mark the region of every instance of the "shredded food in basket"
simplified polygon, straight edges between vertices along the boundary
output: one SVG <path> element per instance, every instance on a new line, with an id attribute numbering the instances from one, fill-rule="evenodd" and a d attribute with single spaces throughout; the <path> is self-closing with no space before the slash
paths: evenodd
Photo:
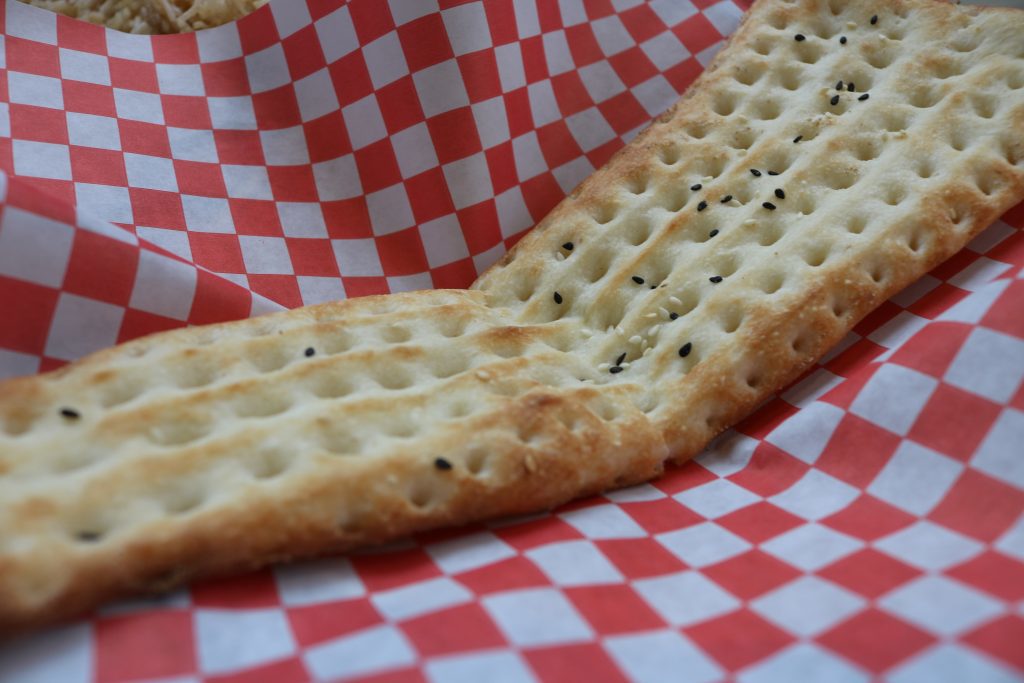
<path id="1" fill-rule="evenodd" d="M 159 34 L 188 32 L 216 26 L 238 19 L 265 4 L 267 0 L 21 0 L 27 3 L 72 17 L 121 31 L 142 34 Z"/>

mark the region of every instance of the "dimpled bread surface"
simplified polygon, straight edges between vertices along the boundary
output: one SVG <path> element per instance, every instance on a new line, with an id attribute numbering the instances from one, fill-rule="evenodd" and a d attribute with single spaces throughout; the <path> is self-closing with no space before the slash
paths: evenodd
<path id="1" fill-rule="evenodd" d="M 349 300 L 228 324 L 178 330 L 133 341 L 48 374 L 0 383 L 0 627 L 10 632 L 83 612 L 112 597 L 170 587 L 196 576 L 242 571 L 274 562 L 384 542 L 423 529 L 540 510 L 577 497 L 654 478 L 669 460 L 684 461 L 814 362 L 872 308 L 956 251 L 1024 194 L 1024 11 L 968 9 L 930 0 L 868 1 L 760 0 L 707 71 L 679 102 L 582 185 L 468 291 L 440 290 Z"/>

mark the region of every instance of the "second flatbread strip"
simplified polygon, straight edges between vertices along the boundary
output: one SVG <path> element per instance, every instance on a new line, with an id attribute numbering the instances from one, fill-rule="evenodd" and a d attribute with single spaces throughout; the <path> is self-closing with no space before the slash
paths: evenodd
<path id="1" fill-rule="evenodd" d="M 894 2 L 807 2 L 758 2 L 730 44 L 678 104 L 591 177 L 474 286 L 492 295 L 492 304 L 510 308 L 517 321 L 576 320 L 599 341 L 585 347 L 591 361 L 613 371 L 621 355 L 628 364 L 613 380 L 644 385 L 643 411 L 654 421 L 677 461 L 691 457 L 714 435 L 737 420 L 838 341 L 870 310 L 964 246 L 971 238 L 1024 195 L 1024 11 L 976 9 L 925 0 Z"/>
<path id="2" fill-rule="evenodd" d="M 880 301 L 959 248 L 994 217 L 1024 196 L 1022 129 L 1024 106 L 1021 12 L 972 12 L 928 1 L 826 3 L 759 2 L 730 45 L 677 107 L 591 178 L 471 292 L 436 291 L 349 301 L 221 326 L 174 331 L 119 346 L 51 374 L 0 384 L 0 628 L 24 628 L 85 610 L 116 595 L 170 586 L 195 576 L 239 571 L 276 561 L 379 542 L 421 529 L 548 507 L 577 496 L 654 477 L 668 458 L 684 459 L 802 370 Z"/>

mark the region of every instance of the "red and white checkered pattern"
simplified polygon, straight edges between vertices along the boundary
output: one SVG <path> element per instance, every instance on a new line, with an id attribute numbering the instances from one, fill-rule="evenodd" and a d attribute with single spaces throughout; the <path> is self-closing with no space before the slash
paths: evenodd
<path id="1" fill-rule="evenodd" d="M 110 605 L 90 618 L 0 647 L 0 681 L 289 681 L 339 679 L 390 681 L 744 680 L 1010 681 L 1024 676 L 1024 484 L 1024 240 L 1024 205 L 1007 214 L 963 251 L 881 307 L 818 366 L 691 462 L 654 483 L 578 502 L 549 514 L 427 534 L 392 547 L 195 585 L 165 597 Z M 237 23 L 191 35 L 147 37 L 118 34 L 8 1 L 4 6 L 0 112 L 0 377 L 50 369 L 99 348 L 153 331 L 367 293 L 465 285 L 692 82 L 738 20 L 743 2 L 704 0 L 390 1 L 277 0 Z"/>

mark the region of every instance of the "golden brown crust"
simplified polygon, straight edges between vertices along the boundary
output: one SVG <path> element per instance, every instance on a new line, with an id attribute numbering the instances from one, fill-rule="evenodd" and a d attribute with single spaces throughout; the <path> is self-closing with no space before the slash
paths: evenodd
<path id="1" fill-rule="evenodd" d="M 47 375 L 0 384 L 0 629 L 15 630 L 78 613 L 116 595 L 168 587 L 190 578 L 386 541 L 418 530 L 540 509 L 580 496 L 656 476 L 667 459 L 684 460 L 802 371 L 880 302 L 951 254 L 1024 194 L 1024 56 L 1016 38 L 1024 28 L 1021 12 L 973 12 L 927 0 L 839 2 L 760 0 L 726 49 L 681 101 L 579 188 L 469 291 L 421 292 L 328 304 L 231 324 L 181 330 L 133 341 Z M 859 84 L 830 104 L 838 78 Z"/>

